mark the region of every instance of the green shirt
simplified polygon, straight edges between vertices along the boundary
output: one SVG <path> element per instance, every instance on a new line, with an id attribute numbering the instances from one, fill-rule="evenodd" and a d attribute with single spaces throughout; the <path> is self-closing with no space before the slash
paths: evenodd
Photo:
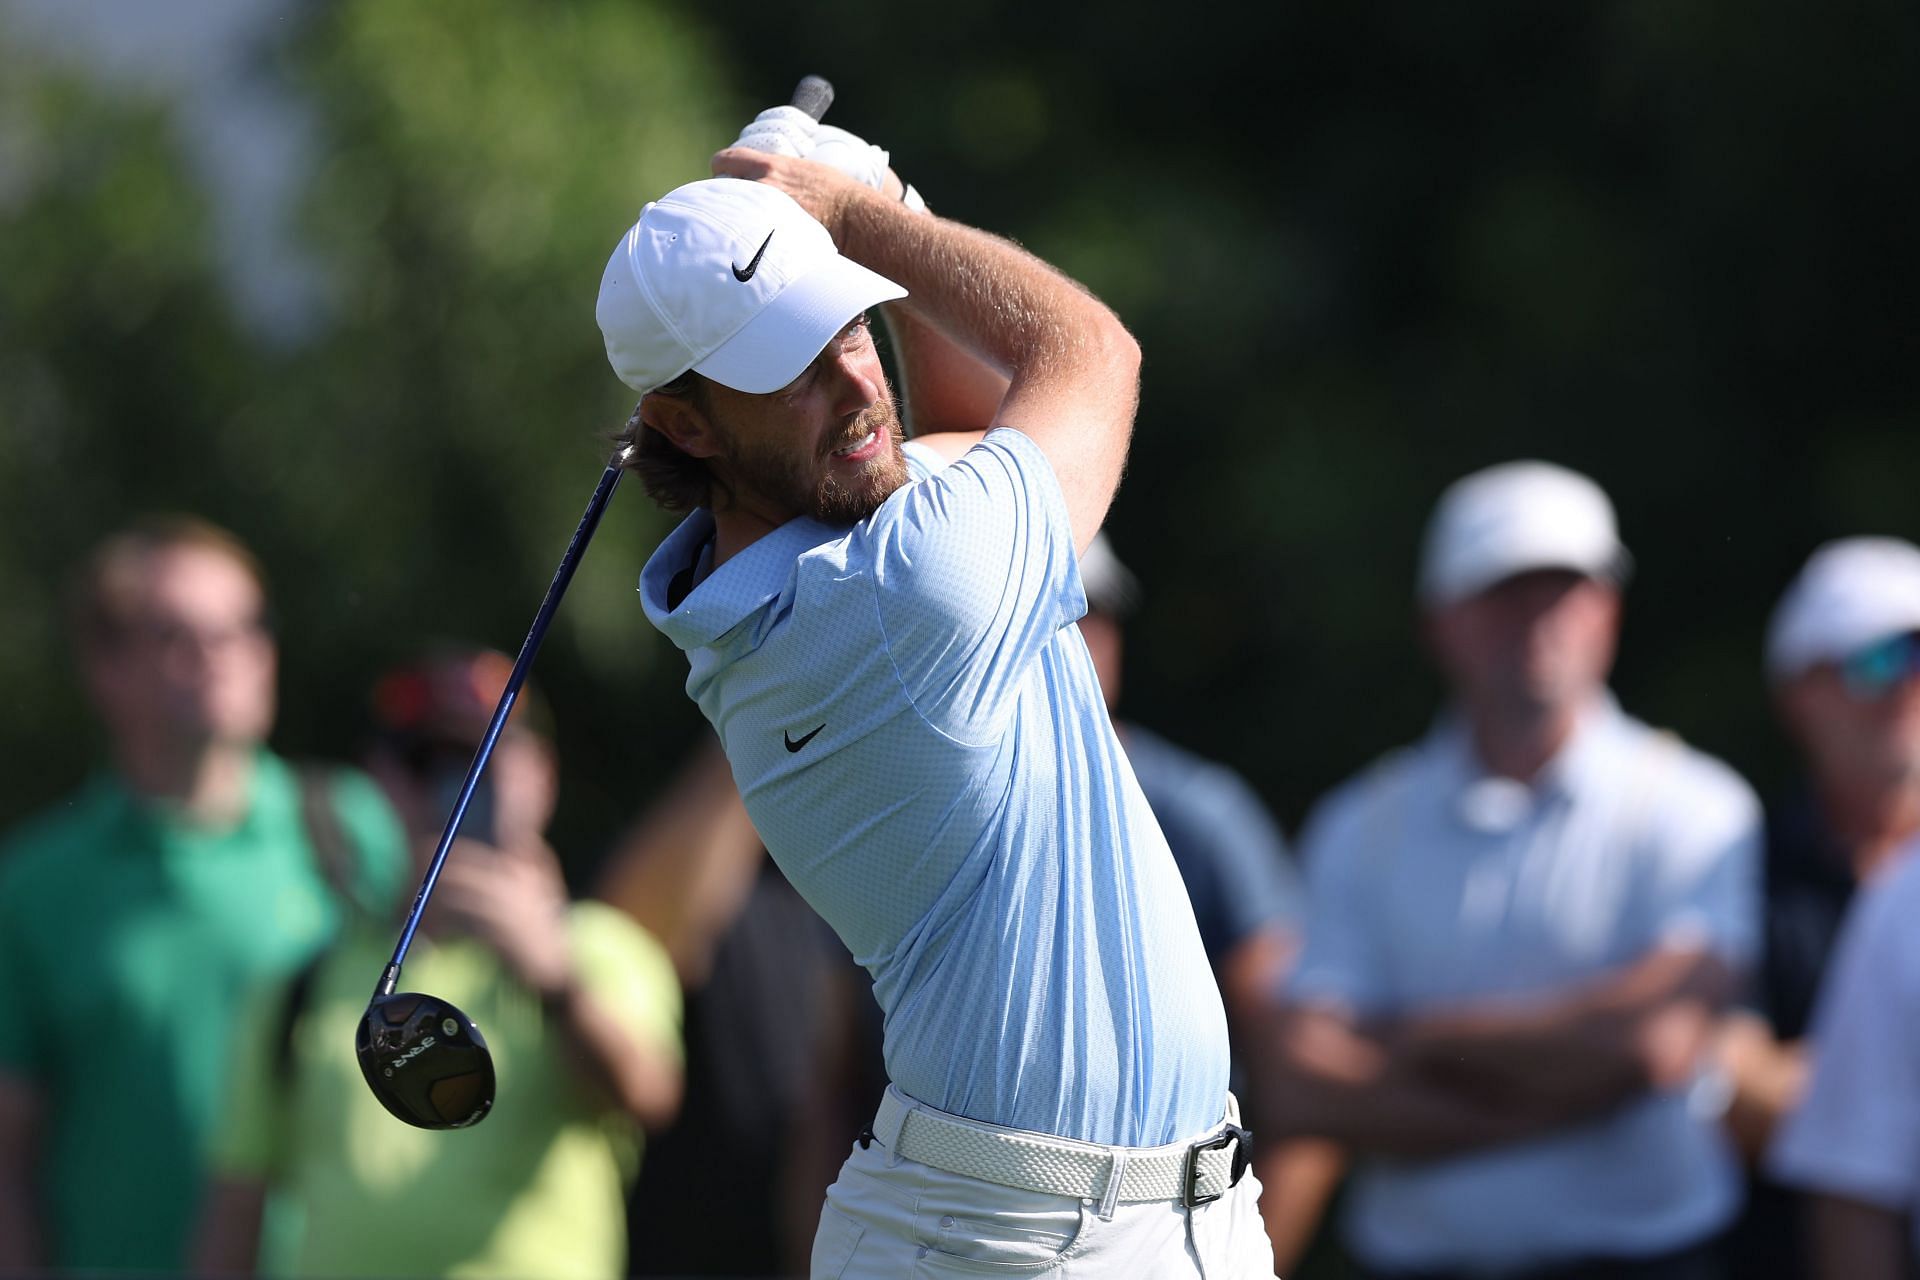
<path id="1" fill-rule="evenodd" d="M 239 1012 L 263 985 L 301 967 L 336 930 L 342 911 L 309 845 L 294 770 L 264 750 L 257 758 L 246 815 L 230 829 L 203 829 L 138 801 L 115 778 L 99 776 L 57 808 L 17 829 L 0 849 L 0 1072 L 36 1085 L 46 1107 L 39 1185 L 51 1258 L 62 1267 L 90 1270 L 172 1270 L 181 1266 L 198 1215 L 206 1148 L 225 1104 L 230 1046 Z M 331 786 L 338 823 L 356 849 L 364 902 L 390 902 L 407 863 L 403 834 L 374 785 L 362 776 L 341 772 Z"/>
<path id="2" fill-rule="evenodd" d="M 285 995 L 265 1002 L 243 1029 L 233 1100 L 213 1160 L 223 1177 L 270 1182 L 287 1236 L 271 1236 L 266 1271 L 304 1276 L 599 1277 L 624 1275 L 626 1184 L 637 1167 L 638 1131 L 580 1079 L 563 1036 L 550 1026 L 536 997 L 505 973 L 495 954 L 472 939 L 415 939 L 400 988 L 427 992 L 454 1003 L 480 1026 L 496 1066 L 497 1098 L 489 1116 L 466 1130 L 432 1131 L 410 1127 L 387 1113 L 367 1088 L 353 1053 L 355 1032 L 394 941 L 387 934 L 356 933 L 327 955 L 309 981 L 305 1003 L 289 1025 Z M 569 927 L 578 981 L 636 1042 L 679 1057 L 680 992 L 666 952 L 630 918 L 604 905 L 581 902 L 570 911 Z"/>

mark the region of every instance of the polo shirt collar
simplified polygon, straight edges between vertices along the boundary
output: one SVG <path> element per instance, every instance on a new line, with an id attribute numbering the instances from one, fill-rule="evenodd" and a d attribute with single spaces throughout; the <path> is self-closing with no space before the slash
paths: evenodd
<path id="1" fill-rule="evenodd" d="M 638 586 L 647 618 L 682 650 L 690 652 L 710 646 L 788 589 L 798 556 L 847 532 L 808 517 L 797 517 L 753 542 L 697 584 L 670 608 L 674 579 L 696 564 L 716 531 L 712 513 L 702 507 L 685 518 L 658 547 L 643 568 Z"/>
<path id="2" fill-rule="evenodd" d="M 1489 776 L 1473 747 L 1466 718 L 1455 708 L 1443 713 L 1428 738 L 1428 753 L 1439 789 L 1469 825 L 1491 829 L 1512 826 L 1548 798 L 1573 799 L 1595 777 L 1614 768 L 1614 752 L 1625 717 L 1611 691 L 1604 689 L 1581 716 L 1570 738 L 1528 785 Z"/>
<path id="3" fill-rule="evenodd" d="M 1612 693 L 1603 688 L 1596 699 L 1582 714 L 1570 738 L 1543 768 L 1535 780 L 1535 788 L 1571 799 L 1597 777 L 1610 773 L 1617 765 L 1616 751 L 1625 717 Z"/>
<path id="4" fill-rule="evenodd" d="M 193 824 L 168 805 L 149 801 L 135 794 L 117 770 L 103 768 L 89 783 L 130 838 L 119 847 L 132 851 L 157 852 L 181 843 L 242 839 L 280 818 L 279 810 L 293 805 L 294 786 L 289 767 L 268 749 L 255 748 L 244 811 L 230 827 L 209 828 Z M 270 815 L 262 812 L 267 806 L 277 811 Z"/>

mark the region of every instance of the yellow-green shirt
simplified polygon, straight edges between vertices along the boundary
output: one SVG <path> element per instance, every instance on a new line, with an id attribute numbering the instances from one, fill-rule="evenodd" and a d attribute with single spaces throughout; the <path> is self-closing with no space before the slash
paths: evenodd
<path id="1" fill-rule="evenodd" d="M 498 1084 L 493 1111 L 473 1128 L 449 1131 L 416 1130 L 390 1116 L 367 1089 L 352 1051 L 356 1029 L 394 940 L 387 932 L 357 932 L 323 959 L 288 1038 L 284 998 L 260 1011 L 238 1051 L 240 1075 L 213 1161 L 224 1176 L 269 1181 L 286 1216 L 268 1270 L 301 1276 L 617 1277 L 625 1273 L 625 1187 L 637 1167 L 638 1131 L 579 1078 L 560 1032 L 549 1027 L 537 998 L 505 973 L 495 954 L 474 940 L 416 938 L 399 985 L 450 1000 L 478 1024 L 493 1056 Z M 638 1041 L 679 1057 L 680 987 L 663 949 L 631 919 L 604 905 L 584 903 L 572 907 L 568 923 L 581 985 Z"/>

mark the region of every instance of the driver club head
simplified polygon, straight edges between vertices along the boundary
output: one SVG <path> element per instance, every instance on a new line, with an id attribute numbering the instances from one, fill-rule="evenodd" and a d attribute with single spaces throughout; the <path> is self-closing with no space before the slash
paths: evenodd
<path id="1" fill-rule="evenodd" d="M 470 1126 L 488 1115 L 494 1100 L 496 1080 L 490 1052 L 477 1026 L 454 1005 L 431 995 L 403 992 L 374 997 L 366 1010 L 356 1036 L 356 1055 L 367 1085 L 391 1114 L 409 1124 L 426 1129 L 451 1129 Z"/>

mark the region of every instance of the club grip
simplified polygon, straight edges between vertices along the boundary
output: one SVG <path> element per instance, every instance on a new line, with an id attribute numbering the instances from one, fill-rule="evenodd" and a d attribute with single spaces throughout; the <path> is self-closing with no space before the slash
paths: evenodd
<path id="1" fill-rule="evenodd" d="M 817 121 L 822 118 L 834 99 L 834 89 L 826 79 L 817 75 L 807 75 L 800 80 L 793 93 L 790 105 L 799 108 Z"/>

